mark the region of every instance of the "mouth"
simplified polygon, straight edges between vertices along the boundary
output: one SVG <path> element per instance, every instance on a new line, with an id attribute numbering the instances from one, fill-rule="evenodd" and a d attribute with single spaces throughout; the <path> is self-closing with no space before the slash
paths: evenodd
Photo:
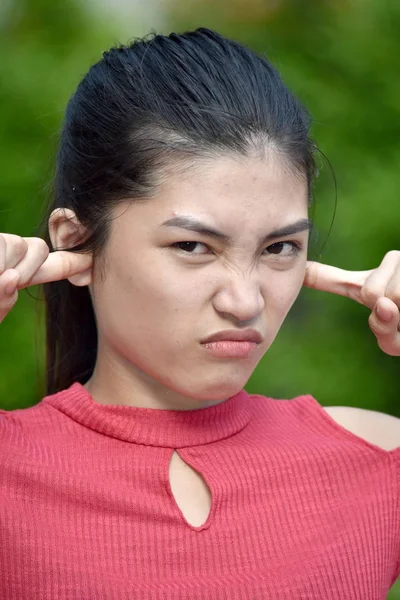
<path id="1" fill-rule="evenodd" d="M 206 344 L 214 342 L 251 342 L 257 344 L 262 343 L 263 337 L 260 332 L 254 329 L 247 329 L 245 330 L 226 330 L 217 332 L 209 336 L 209 337 L 202 341 L 203 344 Z"/>
<path id="2" fill-rule="evenodd" d="M 227 358 L 247 358 L 251 357 L 259 344 L 256 342 L 245 340 L 240 341 L 234 340 L 218 340 L 216 341 L 207 342 L 202 344 L 205 349 L 213 356 Z"/>

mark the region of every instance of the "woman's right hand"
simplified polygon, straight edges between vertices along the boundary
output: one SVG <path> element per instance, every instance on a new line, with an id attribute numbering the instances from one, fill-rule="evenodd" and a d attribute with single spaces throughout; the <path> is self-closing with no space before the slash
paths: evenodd
<path id="1" fill-rule="evenodd" d="M 92 268 L 92 258 L 90 254 L 82 254 L 65 251 L 58 251 L 50 252 L 49 247 L 43 239 L 36 237 L 22 237 L 12 234 L 0 233 L 0 324 L 16 303 L 19 290 L 33 285 L 66 279 L 74 275 L 83 273 Z"/>

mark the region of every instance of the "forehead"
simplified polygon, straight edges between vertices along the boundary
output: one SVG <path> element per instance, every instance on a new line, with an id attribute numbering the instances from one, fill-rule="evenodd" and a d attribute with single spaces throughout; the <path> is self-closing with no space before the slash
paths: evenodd
<path id="1" fill-rule="evenodd" d="M 217 156 L 213 158 L 197 159 L 183 168 L 181 163 L 174 171 L 171 166 L 159 181 L 157 191 L 152 197 L 142 202 L 130 201 L 122 202 L 116 208 L 116 217 L 123 216 L 122 222 L 118 217 L 113 223 L 113 227 L 126 228 L 130 235 L 139 229 L 148 232 L 161 231 L 159 226 L 167 220 L 180 215 L 189 215 L 233 237 L 259 236 L 271 230 L 278 229 L 308 216 L 308 188 L 306 180 L 291 169 L 281 160 L 271 153 L 263 158 L 256 158 L 237 156 Z"/>
<path id="2" fill-rule="evenodd" d="M 167 216 L 172 217 L 183 210 L 190 209 L 199 211 L 205 214 L 214 214 L 216 218 L 227 218 L 229 214 L 243 217 L 268 212 L 279 213 L 286 212 L 302 214 L 307 211 L 308 201 L 308 188 L 306 178 L 297 172 L 274 152 L 268 152 L 264 157 L 224 156 L 197 160 L 183 171 L 170 172 L 160 188 L 157 196 L 164 208 L 170 210 Z"/>

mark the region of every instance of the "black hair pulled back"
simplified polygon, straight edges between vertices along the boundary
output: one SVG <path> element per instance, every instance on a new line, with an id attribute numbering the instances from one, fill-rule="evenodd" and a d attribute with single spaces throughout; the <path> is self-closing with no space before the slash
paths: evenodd
<path id="1" fill-rule="evenodd" d="M 310 201 L 315 164 L 314 157 L 315 146 L 309 135 L 311 120 L 307 111 L 287 88 L 268 59 L 210 29 L 200 28 L 182 34 L 158 35 L 154 33 L 103 52 L 102 59 L 91 67 L 68 102 L 59 142 L 52 196 L 38 231 L 54 251 L 48 231 L 48 219 L 56 208 L 71 208 L 89 233 L 86 240 L 68 249 L 75 252 L 92 252 L 95 259 L 101 256 L 106 247 L 110 232 L 112 210 L 120 200 L 149 201 L 170 168 L 183 169 L 195 164 L 196 158 L 235 153 L 243 156 L 258 155 L 269 148 L 278 153 L 290 169 L 307 182 Z M 68 388 L 75 380 L 84 383 L 92 376 L 97 354 L 97 332 L 95 316 L 88 287 L 78 287 L 65 280 L 43 285 L 46 314 L 46 395 Z"/>

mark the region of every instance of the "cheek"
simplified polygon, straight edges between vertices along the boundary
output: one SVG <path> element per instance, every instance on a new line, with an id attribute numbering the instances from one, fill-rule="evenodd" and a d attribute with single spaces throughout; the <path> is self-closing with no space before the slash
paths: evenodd
<path id="1" fill-rule="evenodd" d="M 274 312 L 275 317 L 279 320 L 279 325 L 282 323 L 298 296 L 301 290 L 304 279 L 304 273 L 299 273 L 292 276 L 282 277 L 275 281 L 274 285 L 270 286 L 266 294 L 266 308 L 270 307 Z"/>
<path id="2" fill-rule="evenodd" d="M 106 279 L 96 292 L 97 297 L 96 310 L 99 314 L 99 323 L 110 332 L 118 333 L 119 337 L 133 336 L 137 341 L 150 334 L 156 334 L 158 338 L 162 338 L 164 334 L 169 337 L 178 334 L 178 329 L 186 322 L 181 317 L 196 311 L 198 293 L 195 286 L 189 286 L 170 272 L 160 270 L 160 265 L 139 265 L 125 260 L 125 264 L 120 262 L 117 268 L 110 270 Z"/>

